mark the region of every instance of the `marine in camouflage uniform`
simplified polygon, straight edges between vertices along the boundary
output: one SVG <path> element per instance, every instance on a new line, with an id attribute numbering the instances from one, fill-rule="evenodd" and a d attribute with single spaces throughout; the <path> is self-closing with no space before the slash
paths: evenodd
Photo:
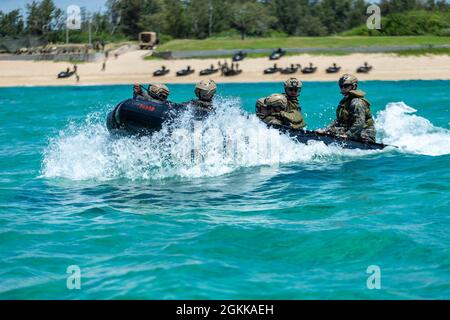
<path id="1" fill-rule="evenodd" d="M 344 97 L 340 102 L 336 112 L 336 118 L 325 130 L 325 132 L 341 136 L 343 135 L 351 139 L 368 142 L 375 142 L 376 131 L 370 108 L 370 102 L 365 98 L 365 94 L 363 91 L 357 90 L 358 84 L 358 80 L 354 75 L 344 74 L 339 80 L 339 86 Z"/>
<path id="2" fill-rule="evenodd" d="M 196 84 L 195 89 L 195 94 L 197 98 L 183 104 L 186 105 L 191 105 L 194 109 L 194 116 L 197 118 L 204 118 L 214 110 L 212 101 L 214 96 L 216 93 L 217 87 L 216 83 L 212 80 L 203 80 Z"/>
<path id="3" fill-rule="evenodd" d="M 163 84 L 150 84 L 148 87 L 147 92 L 143 91 L 140 85 L 135 84 L 133 88 L 133 98 L 135 99 L 139 99 L 149 101 L 153 101 L 162 102 L 166 101 L 169 95 L 169 91 L 168 87 Z"/>
<path id="4" fill-rule="evenodd" d="M 299 93 L 302 87 L 302 82 L 295 78 L 289 78 L 284 84 L 285 94 L 284 94 L 287 100 L 287 107 L 285 111 L 281 111 L 280 114 L 283 124 L 287 125 L 294 129 L 303 129 L 306 125 L 301 111 L 301 107 L 298 99 Z"/>
<path id="5" fill-rule="evenodd" d="M 288 126 L 294 129 L 303 129 L 306 125 L 301 112 L 301 108 L 298 99 L 298 94 L 301 89 L 302 83 L 295 78 L 290 78 L 284 83 L 285 93 L 283 94 L 274 94 L 266 98 L 261 98 L 256 101 L 256 114 L 261 120 L 270 125 L 281 125 Z"/>

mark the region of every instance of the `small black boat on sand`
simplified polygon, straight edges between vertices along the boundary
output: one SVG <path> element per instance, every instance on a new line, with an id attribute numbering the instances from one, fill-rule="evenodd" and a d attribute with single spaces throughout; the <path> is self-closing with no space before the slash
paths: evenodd
<path id="1" fill-rule="evenodd" d="M 227 65 L 223 65 L 221 71 L 223 76 L 234 76 L 238 75 L 242 73 L 242 69 L 239 69 L 239 64 L 235 63 L 237 64 L 232 63 L 230 69 Z"/>
<path id="2" fill-rule="evenodd" d="M 273 66 L 274 67 L 271 67 L 264 69 L 263 73 L 266 74 L 273 74 L 280 71 L 281 69 L 277 67 L 277 66 L 276 62 Z"/>
<path id="3" fill-rule="evenodd" d="M 187 68 L 176 72 L 176 76 L 186 76 L 191 74 L 195 72 L 196 71 L 189 66 L 187 66 Z"/>
<path id="4" fill-rule="evenodd" d="M 57 76 L 58 79 L 66 78 L 70 77 L 74 74 L 75 74 L 76 71 L 75 70 L 71 71 L 68 68 L 66 71 L 60 72 Z"/>
<path id="5" fill-rule="evenodd" d="M 318 68 L 312 65 L 314 64 L 310 63 L 309 62 L 309 66 L 304 68 L 304 69 L 301 70 L 303 74 L 311 74 L 316 72 L 317 69 Z"/>
<path id="6" fill-rule="evenodd" d="M 365 66 L 362 66 L 357 69 L 357 73 L 367 73 L 371 71 L 373 67 L 367 64 L 369 63 L 365 62 L 364 65 Z"/>
<path id="7" fill-rule="evenodd" d="M 153 76 L 163 76 L 169 73 L 170 71 L 168 68 L 167 70 L 165 66 L 162 66 L 161 69 L 159 69 L 154 72 L 153 71 Z"/>
<path id="8" fill-rule="evenodd" d="M 183 112 L 187 108 L 183 105 L 170 102 L 163 102 L 149 101 L 137 99 L 128 99 L 120 103 L 107 115 L 106 124 L 110 133 L 132 134 L 133 135 L 138 134 L 145 135 L 150 134 L 161 129 L 163 123 L 171 120 L 175 118 L 179 112 Z M 367 143 L 338 137 L 327 134 L 323 134 L 312 131 L 300 130 L 294 130 L 285 126 L 270 126 L 279 130 L 283 133 L 288 135 L 293 139 L 301 143 L 307 143 L 312 140 L 321 141 L 327 145 L 335 144 L 348 149 L 379 150 L 386 147 L 387 145 L 376 143 Z"/>
<path id="9" fill-rule="evenodd" d="M 326 73 L 336 73 L 340 71 L 341 69 L 341 67 L 336 65 L 336 63 L 332 63 L 334 64 L 326 69 Z"/>
<path id="10" fill-rule="evenodd" d="M 238 75 L 242 73 L 242 70 L 240 69 L 226 69 L 228 70 L 224 70 L 223 75 L 226 76 L 234 76 Z"/>
<path id="11" fill-rule="evenodd" d="M 244 60 L 244 58 L 245 58 L 247 54 L 245 52 L 241 51 L 240 51 L 236 53 L 235 53 L 232 58 L 233 63 L 234 62 L 238 62 Z"/>
<path id="12" fill-rule="evenodd" d="M 213 65 L 211 65 L 210 68 L 201 70 L 199 73 L 199 75 L 203 76 L 204 75 L 210 75 L 218 72 L 220 70 L 216 68 L 215 69 Z"/>
<path id="13" fill-rule="evenodd" d="M 297 72 L 300 67 L 301 70 L 301 66 L 300 64 L 296 64 L 294 67 L 294 64 L 291 64 L 291 66 L 287 68 L 281 69 L 280 72 L 282 74 L 292 74 Z"/>
<path id="14" fill-rule="evenodd" d="M 270 60 L 277 60 L 279 59 L 286 54 L 286 51 L 280 48 L 279 48 L 275 50 L 274 50 L 270 56 L 269 57 Z"/>

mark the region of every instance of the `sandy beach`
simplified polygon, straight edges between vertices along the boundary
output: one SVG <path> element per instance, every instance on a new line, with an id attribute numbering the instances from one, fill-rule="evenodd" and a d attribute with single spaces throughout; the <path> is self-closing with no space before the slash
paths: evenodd
<path id="1" fill-rule="evenodd" d="M 62 62 L 0 61 L 0 87 L 23 86 L 91 85 L 145 83 L 155 82 L 174 83 L 194 83 L 202 79 L 209 77 L 218 82 L 264 82 L 281 81 L 289 76 L 280 74 L 264 75 L 262 70 L 272 66 L 274 62 L 266 58 L 245 59 L 238 64 L 243 71 L 239 76 L 225 77 L 218 73 L 211 76 L 199 76 L 198 72 L 202 69 L 207 68 L 213 63 L 216 67 L 219 59 L 152 60 L 144 60 L 145 51 L 132 51 L 122 54 L 116 60 L 113 56 L 106 61 L 106 71 L 101 71 L 103 62 L 89 63 L 82 63 L 78 65 L 79 83 L 74 76 L 67 79 L 57 79 L 56 75 L 60 72 L 72 67 L 72 63 Z M 398 56 L 394 54 L 353 54 L 341 56 L 315 55 L 303 55 L 283 57 L 276 62 L 279 67 L 287 67 L 291 64 L 301 64 L 303 68 L 311 62 L 319 68 L 315 74 L 293 74 L 303 81 L 335 81 L 341 73 L 355 73 L 356 69 L 366 61 L 373 66 L 373 70 L 368 74 L 358 74 L 360 80 L 407 80 L 420 79 L 425 80 L 450 79 L 450 57 L 446 55 L 412 56 Z M 183 77 L 176 77 L 175 72 L 188 66 L 195 70 L 194 74 Z M 326 74 L 325 69 L 333 63 L 337 63 L 342 68 L 340 74 Z M 151 74 L 163 65 L 171 71 L 168 75 L 161 77 L 155 77 Z M 227 63 L 232 63 L 230 58 Z"/>

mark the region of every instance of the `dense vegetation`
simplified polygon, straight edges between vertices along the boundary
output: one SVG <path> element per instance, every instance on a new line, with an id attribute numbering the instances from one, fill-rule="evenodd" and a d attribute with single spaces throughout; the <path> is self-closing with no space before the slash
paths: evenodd
<path id="1" fill-rule="evenodd" d="M 71 42 L 87 42 L 88 21 L 91 20 L 93 40 L 113 41 L 117 40 L 136 39 L 138 32 L 146 30 L 157 31 L 163 40 L 178 38 L 203 39 L 213 37 L 243 38 L 247 37 L 322 36 L 342 34 L 349 35 L 448 35 L 450 27 L 450 4 L 443 0 L 381 0 L 379 4 L 383 18 L 381 31 L 369 31 L 365 25 L 367 17 L 366 10 L 369 4 L 364 0 L 186 0 L 108 0 L 106 11 L 91 14 L 82 9 L 82 31 L 71 31 Z M 52 42 L 64 41 L 66 14 L 50 0 L 34 0 L 28 4 L 26 12 L 15 10 L 8 13 L 0 13 L 0 36 L 9 36 L 32 35 L 43 37 Z"/>

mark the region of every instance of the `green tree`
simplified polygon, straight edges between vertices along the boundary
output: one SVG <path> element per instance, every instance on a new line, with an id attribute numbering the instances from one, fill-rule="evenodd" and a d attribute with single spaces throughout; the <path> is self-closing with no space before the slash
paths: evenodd
<path id="1" fill-rule="evenodd" d="M 39 2 L 33 0 L 30 4 L 27 4 L 27 24 L 28 32 L 33 35 L 44 36 L 48 37 L 51 32 L 55 29 L 55 26 L 58 26 L 61 19 L 62 14 L 61 10 L 57 8 L 52 0 L 43 0 Z"/>
<path id="2" fill-rule="evenodd" d="M 0 36 L 16 36 L 22 34 L 22 33 L 24 29 L 24 23 L 20 10 L 14 10 L 6 14 L 0 11 Z"/>
<path id="3" fill-rule="evenodd" d="M 259 35 L 263 34 L 267 32 L 268 28 L 273 21 L 273 17 L 269 15 L 266 6 L 260 2 L 254 1 L 247 1 L 243 3 L 241 2 L 235 2 L 231 8 L 232 12 L 232 26 L 236 28 L 241 34 L 241 39 L 245 39 L 245 36 L 249 34 Z"/>

